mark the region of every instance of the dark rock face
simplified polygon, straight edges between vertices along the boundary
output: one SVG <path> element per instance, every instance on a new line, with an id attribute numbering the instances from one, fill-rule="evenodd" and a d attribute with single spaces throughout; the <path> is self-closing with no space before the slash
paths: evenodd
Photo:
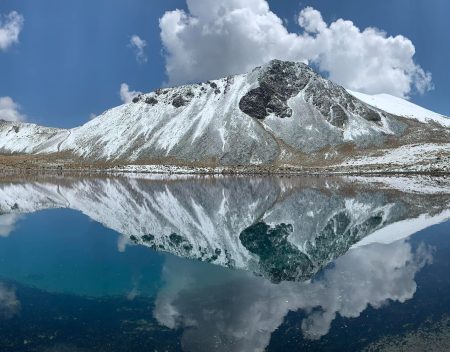
<path id="1" fill-rule="evenodd" d="M 230 76 L 226 77 L 226 82 L 224 90 L 224 94 L 226 94 L 229 90 L 231 86 L 234 82 L 234 76 Z"/>
<path id="2" fill-rule="evenodd" d="M 133 98 L 132 101 L 134 103 L 136 103 L 140 101 L 140 96 L 137 96 Z"/>
<path id="3" fill-rule="evenodd" d="M 293 231 L 292 225 L 281 223 L 273 228 L 262 222 L 249 227 L 240 234 L 240 239 L 242 243 L 249 251 L 258 255 L 260 259 L 260 267 L 263 273 L 276 283 L 286 280 L 290 281 L 308 278 L 316 271 L 314 265 L 306 255 L 301 252 L 290 243 L 287 238 Z"/>
<path id="4" fill-rule="evenodd" d="M 333 105 L 331 109 L 331 117 L 329 121 L 332 124 L 338 127 L 343 128 L 345 124 L 348 120 L 348 117 L 344 110 L 338 105 Z"/>
<path id="5" fill-rule="evenodd" d="M 239 107 L 245 113 L 255 118 L 263 119 L 272 113 L 281 118 L 292 116 L 292 111 L 287 105 L 287 100 L 296 95 L 305 87 L 313 75 L 313 71 L 305 65 L 300 63 L 286 62 L 274 60 L 268 66 L 258 79 L 259 87 L 250 91 L 240 100 Z"/>
<path id="6" fill-rule="evenodd" d="M 376 111 L 369 108 L 352 96 L 342 87 L 329 81 L 324 80 L 318 77 L 314 77 L 311 81 L 305 92 L 305 99 L 310 100 L 319 112 L 326 118 L 329 123 L 342 129 L 348 120 L 348 116 L 347 112 L 351 112 L 360 116 L 369 121 L 376 122 L 381 122 L 381 115 Z"/>
<path id="7" fill-rule="evenodd" d="M 263 119 L 268 116 L 267 107 L 268 102 L 271 98 L 266 94 L 264 92 L 262 88 L 257 88 L 252 90 L 242 97 L 239 103 L 239 107 L 241 111 L 252 117 L 259 119 Z"/>
<path id="8" fill-rule="evenodd" d="M 172 103 L 173 106 L 177 108 L 185 105 L 188 102 L 180 95 L 176 95 L 173 100 Z"/>
<path id="9" fill-rule="evenodd" d="M 150 234 L 146 235 L 143 235 L 142 238 L 143 241 L 146 242 L 154 241 L 155 237 L 154 235 Z"/>
<path id="10" fill-rule="evenodd" d="M 293 232 L 293 225 L 282 223 L 274 226 L 270 226 L 263 222 L 257 223 L 244 230 L 240 235 L 241 242 L 245 248 L 259 257 L 259 268 L 262 275 L 269 278 L 272 282 L 289 281 L 303 281 L 311 278 L 323 267 L 340 256 L 346 253 L 353 244 L 382 226 L 383 218 L 382 213 L 376 213 L 359 224 L 352 225 L 349 215 L 345 211 L 335 214 L 317 233 L 313 242 L 307 241 L 304 245 L 306 252 L 302 252 L 287 239 Z"/>
<path id="11" fill-rule="evenodd" d="M 379 112 L 367 106 L 351 95 L 342 87 L 322 78 L 306 65 L 298 63 L 273 60 L 261 73 L 258 79 L 259 87 L 251 90 L 243 96 L 239 103 L 240 110 L 248 115 L 258 119 L 263 119 L 272 113 L 281 118 L 292 116 L 292 111 L 287 104 L 287 100 L 297 95 L 300 91 L 305 90 L 305 99 L 311 103 L 324 117 L 329 123 L 339 128 L 344 128 L 349 119 L 348 113 L 354 113 L 369 121 L 377 123 L 381 123 L 381 116 Z"/>
<path id="12" fill-rule="evenodd" d="M 156 98 L 152 97 L 148 97 L 145 99 L 145 103 L 146 103 L 153 106 L 157 104 L 158 102 L 158 100 Z"/>
<path id="13" fill-rule="evenodd" d="M 382 213 L 376 213 L 360 224 L 354 226 L 350 226 L 351 222 L 349 215 L 345 212 L 339 212 L 330 219 L 323 229 L 319 231 L 315 239 L 315 244 L 308 242 L 304 245 L 310 259 L 320 268 L 340 256 L 345 254 L 351 246 L 362 238 L 373 232 L 381 226 L 383 221 Z"/>

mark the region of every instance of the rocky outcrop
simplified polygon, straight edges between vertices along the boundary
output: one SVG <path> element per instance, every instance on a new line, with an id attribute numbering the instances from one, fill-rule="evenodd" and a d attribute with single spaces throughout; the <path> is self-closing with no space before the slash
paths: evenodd
<path id="1" fill-rule="evenodd" d="M 259 87 L 251 90 L 243 96 L 239 103 L 239 108 L 248 115 L 258 119 L 263 119 L 270 114 L 283 118 L 292 116 L 292 110 L 287 104 L 287 100 L 292 97 L 297 95 L 308 83 L 314 73 L 307 65 L 301 63 L 285 62 L 277 60 L 273 60 L 268 66 L 261 69 L 258 78 Z"/>

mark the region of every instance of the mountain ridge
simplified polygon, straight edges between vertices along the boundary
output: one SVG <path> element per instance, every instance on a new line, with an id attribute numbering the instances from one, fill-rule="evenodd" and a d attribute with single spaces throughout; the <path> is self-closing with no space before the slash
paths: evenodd
<path id="1" fill-rule="evenodd" d="M 134 97 L 133 102 L 110 109 L 82 126 L 66 130 L 21 123 L 0 123 L 0 151 L 3 155 L 20 154 L 33 156 L 42 155 L 65 154 L 67 158 L 95 165 L 106 163 L 124 166 L 129 165 L 176 165 L 191 168 L 208 167 L 214 170 L 237 167 L 266 168 L 270 170 L 316 168 L 324 170 L 361 168 L 361 164 L 351 163 L 357 158 L 404 146 L 430 143 L 437 146 L 430 155 L 444 154 L 445 162 L 450 154 L 450 120 L 430 112 L 429 118 L 425 109 L 420 110 L 421 116 L 411 114 L 411 103 L 404 101 L 407 113 L 399 117 L 398 99 L 394 113 L 382 109 L 389 109 L 389 104 L 373 97 L 350 91 L 322 77 L 305 64 L 273 60 L 248 73 L 201 83 L 161 89 Z M 431 163 L 439 171 L 447 171 L 438 163 Z M 417 164 L 430 163 L 421 159 Z M 152 171 L 142 167 L 141 171 Z"/>

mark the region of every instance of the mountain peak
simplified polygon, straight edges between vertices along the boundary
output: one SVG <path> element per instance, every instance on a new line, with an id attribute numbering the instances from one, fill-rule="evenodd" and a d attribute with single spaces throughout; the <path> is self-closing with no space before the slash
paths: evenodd
<path id="1" fill-rule="evenodd" d="M 265 119 L 269 114 L 273 114 L 281 118 L 292 116 L 292 109 L 288 106 L 287 101 L 298 94 L 302 90 L 303 90 L 315 74 L 309 66 L 301 63 L 277 60 L 271 60 L 269 63 L 256 70 L 258 73 L 258 80 L 259 86 L 251 90 L 240 100 L 239 105 L 240 109 L 248 115 L 258 119 Z"/>
<path id="2" fill-rule="evenodd" d="M 0 124 L 0 151 L 5 154 L 12 153 L 63 155 L 69 162 L 107 165 L 112 164 L 142 164 L 156 166 L 166 165 L 205 169 L 218 172 L 239 167 L 250 173 L 261 169 L 275 172 L 286 169 L 303 170 L 342 170 L 343 165 L 356 165 L 352 160 L 358 158 L 357 166 L 363 164 L 366 156 L 391 153 L 396 147 L 399 165 L 405 164 L 404 148 L 413 145 L 419 156 L 410 159 L 412 164 L 423 164 L 425 156 L 427 168 L 444 167 L 447 159 L 441 157 L 450 137 L 450 131 L 446 118 L 424 118 L 400 113 L 410 107 L 408 102 L 396 99 L 394 108 L 373 103 L 366 96 L 351 92 L 321 76 L 304 63 L 273 60 L 249 73 L 201 83 L 161 89 L 136 97 L 132 102 L 111 109 L 80 127 L 68 130 L 51 129 L 20 123 L 20 128 L 12 129 L 10 124 Z M 425 144 L 434 151 L 425 155 L 416 146 Z M 441 162 L 431 162 L 430 155 L 438 157 Z"/>

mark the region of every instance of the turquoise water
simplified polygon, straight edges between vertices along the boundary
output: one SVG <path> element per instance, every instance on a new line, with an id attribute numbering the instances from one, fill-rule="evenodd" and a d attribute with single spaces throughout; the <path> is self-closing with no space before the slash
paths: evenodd
<path id="1" fill-rule="evenodd" d="M 160 274 L 164 260 L 163 255 L 140 246 L 132 246 L 123 251 L 119 251 L 120 235 L 83 215 L 73 210 L 61 209 L 53 209 L 25 215 L 17 222 L 16 229 L 7 237 L 0 238 L 0 277 L 9 280 L 13 280 L 25 285 L 52 292 L 96 297 L 109 296 L 123 296 L 138 291 L 147 296 L 153 296 L 160 285 Z"/>
<path id="2" fill-rule="evenodd" d="M 20 181 L 0 184 L 0 351 L 340 351 L 425 350 L 426 346 L 447 348 L 450 334 L 450 222 L 445 219 L 450 197 L 443 191 L 425 194 L 352 184 L 352 192 L 340 181 L 330 180 L 318 185 L 305 180 L 289 181 L 290 189 L 277 178 L 270 181 L 240 178 L 217 180 L 79 180 Z"/>

